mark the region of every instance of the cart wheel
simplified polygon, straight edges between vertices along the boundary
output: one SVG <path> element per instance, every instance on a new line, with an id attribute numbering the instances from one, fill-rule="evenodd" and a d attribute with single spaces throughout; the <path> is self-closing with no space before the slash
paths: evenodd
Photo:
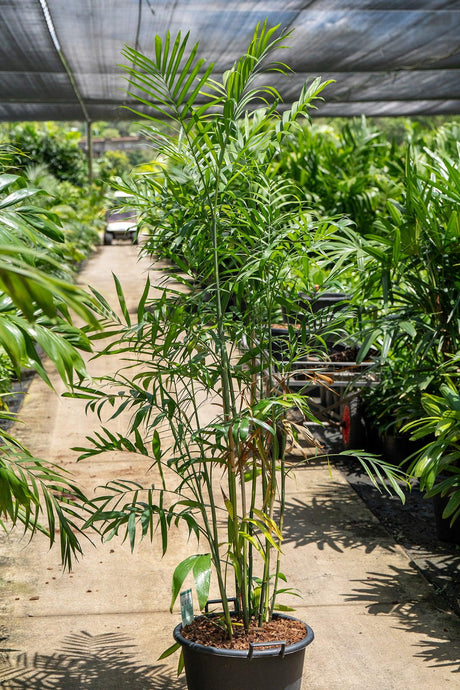
<path id="1" fill-rule="evenodd" d="M 351 449 L 363 448 L 365 444 L 366 438 L 364 423 L 360 411 L 360 402 L 357 397 L 344 404 L 342 409 L 341 422 L 343 445 L 346 450 Z"/>
<path id="2" fill-rule="evenodd" d="M 104 244 L 107 245 L 111 245 L 112 243 L 113 237 L 112 233 L 108 232 L 105 232 L 104 237 Z"/>

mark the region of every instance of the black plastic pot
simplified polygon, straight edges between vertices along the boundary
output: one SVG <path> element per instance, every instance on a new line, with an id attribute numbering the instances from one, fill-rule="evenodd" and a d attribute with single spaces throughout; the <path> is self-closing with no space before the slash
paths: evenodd
<path id="1" fill-rule="evenodd" d="M 315 637 L 312 630 L 308 625 L 306 638 L 297 643 L 287 646 L 281 641 L 273 648 L 274 643 L 270 642 L 270 649 L 265 643 L 253 644 L 249 650 L 230 650 L 204 646 L 188 640 L 181 635 L 182 623 L 174 628 L 174 639 L 182 645 L 188 690 L 301 690 L 305 649 Z M 278 617 L 287 618 L 291 617 L 279 614 Z"/>
<path id="2" fill-rule="evenodd" d="M 309 294 L 305 293 L 299 293 L 299 297 L 302 304 L 309 305 L 314 314 L 325 308 L 332 307 L 335 309 L 339 309 L 345 306 L 351 300 L 351 295 L 343 293 L 335 293 L 325 292 L 323 293 L 313 293 Z"/>

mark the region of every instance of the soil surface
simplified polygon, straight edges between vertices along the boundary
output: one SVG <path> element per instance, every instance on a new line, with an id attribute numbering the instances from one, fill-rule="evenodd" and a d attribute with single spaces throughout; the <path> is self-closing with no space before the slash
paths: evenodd
<path id="1" fill-rule="evenodd" d="M 272 643 L 283 641 L 287 646 L 303 640 L 307 633 L 305 625 L 301 621 L 284 618 L 275 619 L 259 627 L 255 621 L 251 622 L 247 635 L 242 628 L 242 624 L 235 618 L 235 627 L 232 641 L 228 640 L 219 618 L 213 617 L 199 617 L 182 629 L 181 633 L 187 639 L 205 646 L 210 646 L 225 649 L 244 650 L 249 649 L 251 643 Z"/>

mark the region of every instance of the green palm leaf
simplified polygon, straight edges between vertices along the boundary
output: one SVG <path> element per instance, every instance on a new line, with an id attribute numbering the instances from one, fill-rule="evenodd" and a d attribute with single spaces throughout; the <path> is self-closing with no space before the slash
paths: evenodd
<path id="1" fill-rule="evenodd" d="M 34 457 L 13 440 L 3 437 L 3 444 L 0 456 L 0 526 L 7 531 L 9 524 L 22 524 L 31 539 L 36 532 L 41 532 L 47 536 L 52 546 L 58 534 L 63 567 L 71 569 L 72 559 L 83 552 L 78 535 L 84 522 L 87 500 L 79 487 L 70 480 L 70 475 L 56 465 Z"/>
<path id="2" fill-rule="evenodd" d="M 123 69 L 127 72 L 130 85 L 135 88 L 136 92 L 127 92 L 135 99 L 149 108 L 147 116 L 152 120 L 164 123 L 165 117 L 183 125 L 193 114 L 193 107 L 199 94 L 210 85 L 208 81 L 213 69 L 213 63 L 204 69 L 204 59 L 197 59 L 198 43 L 194 45 L 183 67 L 182 61 L 189 39 L 188 32 L 183 39 L 180 31 L 171 47 L 171 40 L 169 31 L 164 42 L 158 35 L 155 42 L 155 55 L 153 59 L 148 58 L 132 48 L 126 47 L 122 54 L 131 62 L 131 66 L 123 65 Z"/>

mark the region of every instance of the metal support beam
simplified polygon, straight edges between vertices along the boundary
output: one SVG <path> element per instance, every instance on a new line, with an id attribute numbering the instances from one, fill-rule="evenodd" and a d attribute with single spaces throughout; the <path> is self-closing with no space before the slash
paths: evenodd
<path id="1" fill-rule="evenodd" d="M 82 110 L 85 121 L 89 122 L 89 116 L 82 96 L 80 92 L 76 81 L 61 47 L 47 3 L 47 0 L 39 0 L 47 27 L 55 48 L 63 66 L 67 74 L 73 90 Z"/>
<path id="2" fill-rule="evenodd" d="M 93 179 L 93 152 L 92 129 L 92 123 L 90 120 L 86 120 L 86 131 L 87 147 L 88 169 L 88 174 L 89 182 L 92 183 Z"/>

